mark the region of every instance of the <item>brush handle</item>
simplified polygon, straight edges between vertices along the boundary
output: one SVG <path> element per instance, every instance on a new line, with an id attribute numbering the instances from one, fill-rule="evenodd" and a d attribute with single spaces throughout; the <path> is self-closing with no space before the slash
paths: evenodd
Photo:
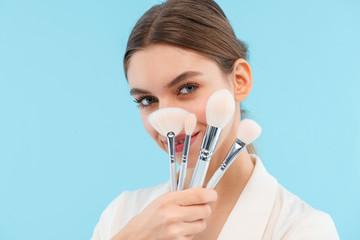
<path id="1" fill-rule="evenodd" d="M 204 182 L 213 152 L 215 149 L 221 133 L 222 128 L 219 128 L 211 126 L 207 126 L 207 128 L 204 135 L 201 148 L 195 169 L 192 178 L 191 182 L 189 187 L 192 188 L 199 187 L 203 187 Z"/>
<path id="2" fill-rule="evenodd" d="M 207 184 L 206 188 L 209 189 L 214 189 L 218 182 L 219 182 L 225 171 L 220 169 L 219 167 Z"/>
<path id="3" fill-rule="evenodd" d="M 226 170 L 233 162 L 240 153 L 246 146 L 246 144 L 240 140 L 238 139 L 236 139 L 228 153 L 221 165 L 220 167 L 221 169 L 226 171 Z"/>
<path id="4" fill-rule="evenodd" d="M 189 188 L 203 187 L 204 182 L 206 175 L 210 163 L 211 162 L 207 161 L 198 160 L 198 161 L 195 168 L 191 182 Z"/>
<path id="5" fill-rule="evenodd" d="M 179 191 L 184 189 L 186 175 L 188 158 L 190 143 L 191 139 L 191 135 L 187 135 L 186 134 L 184 143 L 183 154 L 180 169 L 178 185 L 177 190 Z"/>
<path id="6" fill-rule="evenodd" d="M 207 188 L 211 189 L 215 188 L 215 187 L 220 180 L 223 175 L 243 149 L 246 147 L 246 144 L 240 140 L 238 139 L 236 139 L 228 153 L 221 165 L 214 174 L 208 183 L 206 187 Z"/>
<path id="7" fill-rule="evenodd" d="M 170 175 L 171 187 L 171 192 L 176 191 L 177 179 L 176 169 L 175 150 L 175 136 L 174 132 L 169 132 L 167 135 L 168 146 L 169 160 Z"/>

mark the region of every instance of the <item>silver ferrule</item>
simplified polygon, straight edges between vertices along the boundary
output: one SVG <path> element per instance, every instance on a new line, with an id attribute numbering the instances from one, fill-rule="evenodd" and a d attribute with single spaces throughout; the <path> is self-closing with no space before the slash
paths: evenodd
<path id="1" fill-rule="evenodd" d="M 172 162 L 173 161 L 175 161 L 175 136 L 174 132 L 170 132 L 167 134 L 168 150 L 169 158 L 171 159 L 168 159 Z"/>
<path id="2" fill-rule="evenodd" d="M 180 168 L 178 184 L 177 189 L 179 191 L 184 190 L 185 181 L 187 168 L 187 164 L 189 151 L 191 138 L 191 135 L 186 135 L 185 138 L 183 152 L 181 164 Z"/>
<path id="3" fill-rule="evenodd" d="M 168 148 L 169 158 L 170 175 L 171 187 L 171 192 L 176 191 L 177 187 L 177 178 L 176 169 L 175 150 L 175 136 L 174 132 L 169 132 L 167 135 Z"/>
<path id="4" fill-rule="evenodd" d="M 198 159 L 198 161 L 200 160 L 205 161 L 209 161 L 211 158 L 212 154 L 216 147 L 218 140 L 219 140 L 222 129 L 220 128 L 215 127 L 211 126 L 207 126 L 203 139 L 200 152 Z"/>
<path id="5" fill-rule="evenodd" d="M 198 158 L 197 164 L 196 164 L 190 184 L 189 188 L 202 187 L 203 187 L 204 182 L 210 162 L 213 152 L 215 149 L 221 133 L 222 128 L 219 128 L 211 126 L 207 126 L 203 139 L 200 152 Z"/>
<path id="6" fill-rule="evenodd" d="M 229 151 L 227 155 L 222 163 L 220 167 L 221 170 L 225 171 L 232 163 L 244 148 L 246 145 L 245 143 L 238 139 L 236 139 L 236 140 Z"/>
<path id="7" fill-rule="evenodd" d="M 191 135 L 186 135 L 185 138 L 184 143 L 182 162 L 187 161 L 188 156 L 189 152 L 191 137 Z"/>

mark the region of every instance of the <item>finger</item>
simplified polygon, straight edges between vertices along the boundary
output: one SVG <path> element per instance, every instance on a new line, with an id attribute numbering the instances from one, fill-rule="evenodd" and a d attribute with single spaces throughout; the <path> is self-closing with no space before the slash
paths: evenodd
<path id="1" fill-rule="evenodd" d="M 180 205 L 190 205 L 207 203 L 216 201 L 217 197 L 217 194 L 215 190 L 203 188 L 191 188 L 193 189 L 188 189 L 181 191 L 177 192 L 176 199 L 176 203 Z"/>
<path id="2" fill-rule="evenodd" d="M 190 222 L 202 219 L 206 219 L 210 217 L 211 213 L 211 207 L 207 204 L 200 204 L 202 205 L 198 205 L 182 206 L 180 208 L 180 219 L 185 222 Z"/>
<path id="3" fill-rule="evenodd" d="M 190 240 L 194 239 L 195 235 L 186 235 L 185 237 L 184 235 L 184 240 Z"/>
<path id="4" fill-rule="evenodd" d="M 206 228 L 206 224 L 205 220 L 202 219 L 191 222 L 184 222 L 183 225 L 183 230 L 182 235 L 188 236 L 189 235 L 194 235 L 204 231 Z"/>

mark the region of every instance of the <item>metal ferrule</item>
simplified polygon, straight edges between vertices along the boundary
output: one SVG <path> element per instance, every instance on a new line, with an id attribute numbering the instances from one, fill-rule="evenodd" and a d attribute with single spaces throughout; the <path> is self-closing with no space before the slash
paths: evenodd
<path id="1" fill-rule="evenodd" d="M 187 135 L 185 136 L 184 145 L 182 158 L 182 162 L 187 161 L 189 152 L 191 137 L 191 135 Z"/>
<path id="2" fill-rule="evenodd" d="M 215 127 L 211 126 L 207 126 L 207 128 L 204 135 L 198 160 L 207 161 L 209 161 L 212 155 L 212 154 L 216 147 L 218 140 L 219 140 L 222 129 L 220 128 Z"/>
<path id="3" fill-rule="evenodd" d="M 168 149 L 169 157 L 171 162 L 174 162 L 175 160 L 175 136 L 174 132 L 169 132 L 167 135 Z"/>
<path id="4" fill-rule="evenodd" d="M 169 158 L 170 175 L 171 187 L 171 191 L 176 191 L 177 179 L 176 169 L 175 150 L 175 136 L 174 132 L 169 132 L 167 135 L 168 148 Z"/>
<path id="5" fill-rule="evenodd" d="M 229 151 L 227 155 L 222 163 L 220 167 L 220 169 L 224 171 L 225 170 L 229 167 L 239 154 L 244 148 L 246 145 L 245 143 L 238 139 L 236 139 L 236 140 Z"/>
<path id="6" fill-rule="evenodd" d="M 186 134 L 184 143 L 183 154 L 180 169 L 179 175 L 179 179 L 177 189 L 179 191 L 184 189 L 186 175 L 187 167 L 187 163 L 189 151 L 191 138 L 191 135 L 187 135 Z"/>
<path id="7" fill-rule="evenodd" d="M 211 126 L 207 126 L 203 139 L 197 163 L 195 167 L 190 185 L 190 188 L 201 187 L 203 187 L 203 185 L 207 172 L 213 152 L 214 151 L 221 134 L 221 128 L 219 128 Z"/>

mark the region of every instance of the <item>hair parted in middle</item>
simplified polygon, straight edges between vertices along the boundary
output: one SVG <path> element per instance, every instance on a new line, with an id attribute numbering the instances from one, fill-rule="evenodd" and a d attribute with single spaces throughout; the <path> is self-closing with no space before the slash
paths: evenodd
<path id="1" fill-rule="evenodd" d="M 168 0 L 160 4 L 155 5 L 148 10 L 137 22 L 131 32 L 128 41 L 124 57 L 124 69 L 126 77 L 131 57 L 135 52 L 154 44 L 163 43 L 175 46 L 180 48 L 192 50 L 209 58 L 215 61 L 224 74 L 229 74 L 233 71 L 234 63 L 239 59 L 247 59 L 248 53 L 246 44 L 237 38 L 232 27 L 225 14 L 218 4 L 212 0 Z M 256 153 L 256 150 L 252 143 L 247 146 L 249 153 Z M 241 119 L 247 113 L 241 106 Z"/>
<path id="2" fill-rule="evenodd" d="M 165 43 L 182 48 L 193 50 L 210 58 L 217 62 L 221 70 L 225 73 L 231 73 L 235 61 L 240 58 L 247 59 L 247 46 L 237 38 L 229 22 L 221 8 L 212 0 L 169 0 L 161 4 L 156 5 L 151 8 L 138 20 L 129 37 L 124 58 L 124 69 L 126 74 L 130 58 L 134 52 L 152 44 L 161 43 Z"/>

